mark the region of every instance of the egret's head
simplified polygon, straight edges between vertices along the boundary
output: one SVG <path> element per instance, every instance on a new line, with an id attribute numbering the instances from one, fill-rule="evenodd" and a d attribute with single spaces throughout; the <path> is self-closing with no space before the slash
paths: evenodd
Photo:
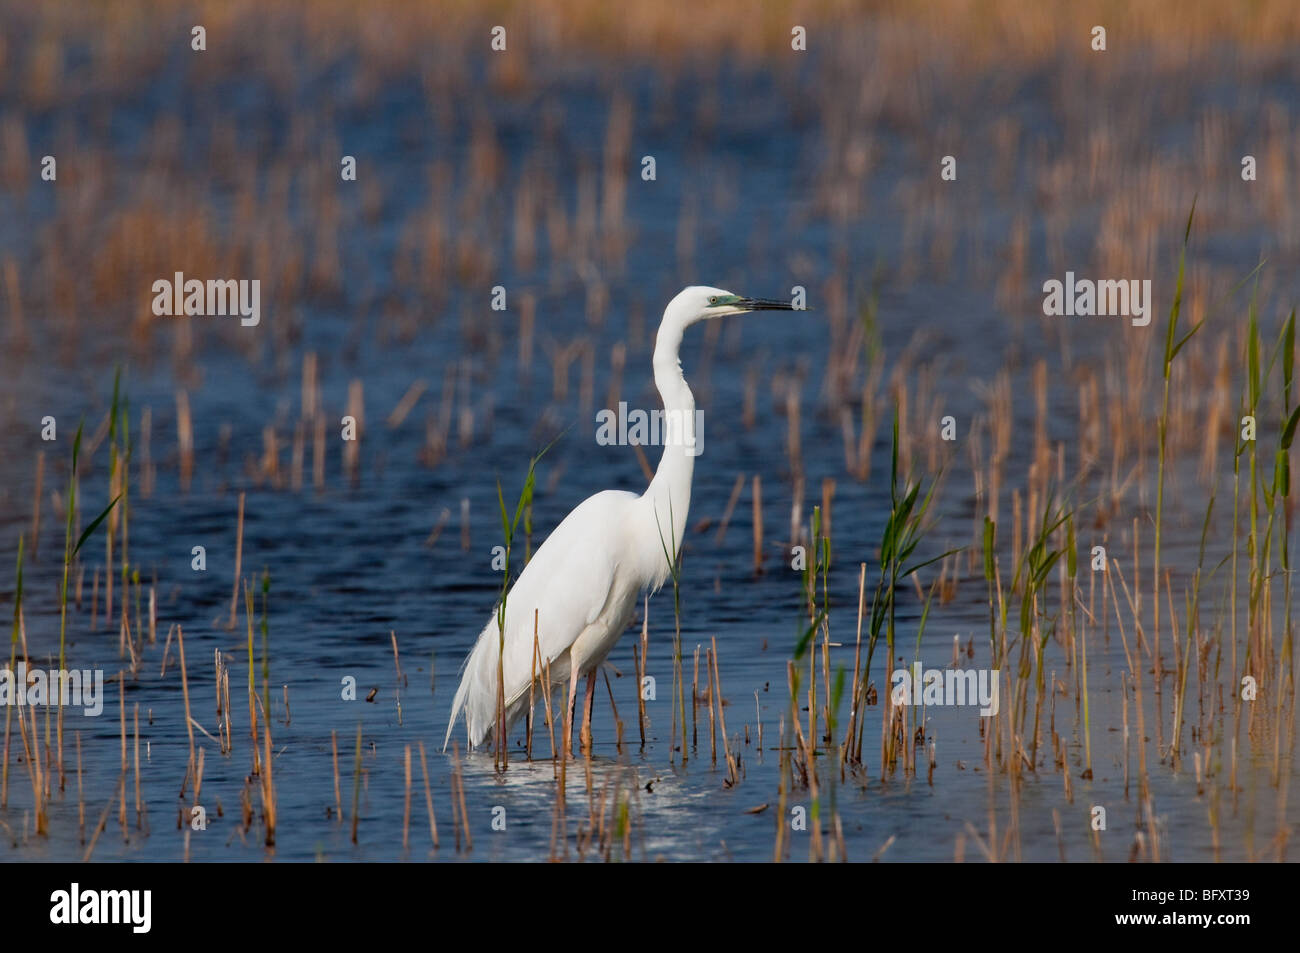
<path id="1" fill-rule="evenodd" d="M 742 296 L 719 288 L 704 286 L 693 286 L 685 289 L 677 295 L 669 305 L 669 311 L 679 315 L 685 326 L 700 320 L 726 315 L 765 310 L 793 310 L 791 302 Z"/>

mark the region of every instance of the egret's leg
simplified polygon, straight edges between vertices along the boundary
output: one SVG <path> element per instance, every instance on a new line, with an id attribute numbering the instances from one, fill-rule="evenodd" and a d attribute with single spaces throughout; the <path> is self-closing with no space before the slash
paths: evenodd
<path id="1" fill-rule="evenodd" d="M 589 753 L 592 745 L 591 721 L 594 699 L 594 693 L 597 671 L 593 670 L 588 676 L 584 704 L 584 715 L 580 737 L 582 748 Z"/>
<path id="2" fill-rule="evenodd" d="M 578 676 L 578 670 L 576 664 L 571 668 L 569 684 L 568 715 L 565 724 L 564 753 L 566 758 L 572 757 L 572 728 L 574 720 L 576 701 L 576 688 Z"/>

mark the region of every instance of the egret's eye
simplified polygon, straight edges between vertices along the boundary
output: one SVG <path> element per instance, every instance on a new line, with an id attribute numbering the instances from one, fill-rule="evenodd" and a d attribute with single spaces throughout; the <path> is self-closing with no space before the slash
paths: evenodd
<path id="1" fill-rule="evenodd" d="M 708 300 L 710 305 L 716 305 L 718 301 L 717 296 L 710 296 Z"/>

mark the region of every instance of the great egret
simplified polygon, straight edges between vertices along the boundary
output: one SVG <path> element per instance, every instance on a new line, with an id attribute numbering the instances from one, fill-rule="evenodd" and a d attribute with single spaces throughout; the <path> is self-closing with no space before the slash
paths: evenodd
<path id="1" fill-rule="evenodd" d="M 708 286 L 691 286 L 678 293 L 664 310 L 653 356 L 653 372 L 668 424 L 662 455 L 654 477 L 643 494 L 611 490 L 596 493 L 574 508 L 536 551 L 507 594 L 504 628 L 504 670 L 506 727 L 512 725 L 527 707 L 534 674 L 549 660 L 552 687 L 568 679 L 571 713 L 579 676 L 588 675 L 581 738 L 588 745 L 595 674 L 632 619 L 639 594 L 659 589 L 671 573 L 667 555 L 680 545 L 687 519 L 696 444 L 694 399 L 681 370 L 679 352 L 685 328 L 705 319 L 760 310 L 794 310 L 789 302 L 746 297 Z M 464 714 L 470 747 L 479 747 L 495 729 L 498 709 L 498 663 L 500 631 L 495 611 L 469 653 L 452 707 L 443 750 L 460 715 Z M 534 663 L 534 613 L 536 609 L 539 658 Z"/>

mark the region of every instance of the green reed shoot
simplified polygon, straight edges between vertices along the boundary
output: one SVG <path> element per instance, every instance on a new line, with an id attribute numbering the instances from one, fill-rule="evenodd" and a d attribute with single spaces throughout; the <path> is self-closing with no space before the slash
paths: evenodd
<path id="1" fill-rule="evenodd" d="M 859 710 L 865 698 L 876 645 L 882 633 L 885 635 L 888 658 L 886 669 L 893 663 L 896 626 L 896 593 L 902 583 L 920 570 L 962 550 L 958 547 L 916 563 L 908 562 L 932 525 L 928 518 L 934 494 L 942 477 L 942 472 L 933 479 L 924 497 L 919 496 L 923 484 L 919 479 L 904 490 L 899 484 L 899 417 L 896 405 L 893 418 L 890 487 L 891 510 L 882 534 L 879 558 L 880 570 L 871 608 L 867 658 L 859 683 L 859 698 L 855 699 L 854 707 Z M 859 749 L 861 726 L 859 722 Z"/>
<path id="2" fill-rule="evenodd" d="M 1056 629 L 1057 617 L 1047 617 L 1043 610 L 1044 594 L 1049 574 L 1064 554 L 1061 549 L 1050 549 L 1050 537 L 1067 522 L 1072 511 L 1056 506 L 1054 494 L 1048 493 L 1034 543 L 1022 556 L 1011 588 L 1022 592 L 1019 620 L 1020 636 L 1020 658 L 1017 677 L 1021 684 L 1033 674 L 1035 681 L 1036 697 L 1034 727 L 1031 742 L 1030 763 L 1036 765 L 1039 723 L 1045 690 L 1044 649 Z M 1017 691 L 1019 712 L 1017 723 L 1022 731 L 1027 707 L 1027 689 Z"/>
<path id="3" fill-rule="evenodd" d="M 998 668 L 998 645 L 995 606 L 995 587 L 998 583 L 996 563 L 996 523 L 985 514 L 983 532 L 983 569 L 988 591 L 990 650 L 991 667 Z"/>
<path id="4" fill-rule="evenodd" d="M 515 535 L 526 511 L 530 513 L 535 491 L 536 465 L 556 441 L 552 441 L 530 460 L 524 483 L 517 501 L 512 520 L 506 509 L 501 483 L 497 480 L 497 490 L 504 540 L 504 563 L 501 595 L 497 610 L 499 642 L 498 647 L 498 711 L 496 739 L 497 765 L 503 769 L 508 763 L 507 734 L 505 723 L 504 648 L 507 600 L 510 586 L 510 559 Z"/>
<path id="5" fill-rule="evenodd" d="M 74 545 L 72 539 L 77 502 L 77 470 L 83 426 L 80 422 L 74 439 L 71 472 L 69 478 L 64 555 L 60 596 L 61 611 L 59 649 L 59 671 L 66 670 L 66 635 L 68 588 L 71 565 L 82 547 L 109 515 L 121 497 L 114 497 L 106 507 L 82 532 Z M 60 776 L 62 781 L 62 752 L 63 692 L 59 691 L 57 729 Z"/>
<path id="6" fill-rule="evenodd" d="M 940 479 L 933 480 L 924 498 L 918 497 L 922 484 L 918 479 L 904 494 L 900 492 L 898 471 L 899 427 L 898 413 L 895 407 L 891 461 L 891 510 L 883 531 L 880 549 L 880 574 L 872 607 L 868 656 L 863 683 L 869 675 L 875 647 L 883 630 L 891 665 L 893 660 L 896 625 L 896 591 L 905 580 L 920 570 L 962 550 L 957 548 L 908 566 L 908 561 L 930 527 L 926 518 Z"/>
<path id="7" fill-rule="evenodd" d="M 1159 672 L 1160 589 L 1161 539 L 1166 459 L 1166 445 L 1172 365 L 1177 354 L 1202 326 L 1204 319 L 1196 324 L 1184 337 L 1178 338 L 1178 322 L 1181 310 L 1185 270 L 1186 255 L 1196 204 L 1194 200 L 1186 224 L 1183 244 L 1180 252 L 1177 279 L 1167 328 L 1163 364 L 1163 399 L 1158 428 L 1158 465 L 1154 552 L 1153 587 L 1153 631 L 1157 649 L 1157 679 Z"/>
<path id="8" fill-rule="evenodd" d="M 269 570 L 264 569 L 262 581 L 262 600 L 260 625 L 261 645 L 261 665 L 264 715 L 269 719 L 270 705 L 269 691 L 270 673 L 268 600 L 269 599 L 270 581 Z"/>
<path id="9" fill-rule="evenodd" d="M 19 639 L 22 614 L 24 537 L 20 535 L 17 560 L 13 623 L 11 635 L 11 650 L 9 666 L 11 673 L 16 673 L 16 655 Z M 7 799 L 9 766 L 8 749 L 8 740 L 10 736 L 12 714 L 15 706 L 5 705 L 5 747 L 0 785 L 0 808 L 5 808 L 9 805 Z"/>
<path id="10" fill-rule="evenodd" d="M 1179 758 L 1181 741 L 1181 729 L 1184 719 L 1187 672 L 1191 666 L 1193 637 L 1199 630 L 1200 599 L 1205 555 L 1216 495 L 1212 490 L 1204 518 L 1200 540 L 1197 566 L 1193 576 L 1192 591 L 1188 598 L 1187 615 L 1183 647 L 1180 660 L 1180 670 L 1176 673 L 1178 680 L 1178 688 L 1175 704 L 1174 724 L 1170 746 L 1171 756 L 1175 764 Z"/>

